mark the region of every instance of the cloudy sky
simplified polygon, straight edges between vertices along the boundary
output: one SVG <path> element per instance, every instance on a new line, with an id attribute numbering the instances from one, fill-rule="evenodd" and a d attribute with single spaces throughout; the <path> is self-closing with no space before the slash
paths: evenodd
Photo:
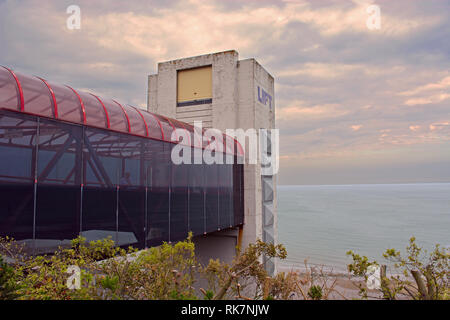
<path id="1" fill-rule="evenodd" d="M 104 0 L 88 1 L 0 0 L 0 63 L 21 72 L 43 76 L 53 81 L 66 83 L 145 108 L 147 75 L 155 72 L 158 61 L 233 49 L 238 51 L 241 59 L 254 57 L 275 77 L 277 126 L 280 130 L 281 166 L 279 180 L 281 184 L 407 183 L 414 182 L 450 182 L 450 0 L 444 0 L 338 0 L 294 0 L 290 1 L 260 0 L 108 1 Z M 74 4 L 81 8 L 81 30 L 67 30 L 67 7 Z M 381 9 L 381 29 L 370 30 L 366 24 L 368 18 L 367 7 L 375 2 Z"/>

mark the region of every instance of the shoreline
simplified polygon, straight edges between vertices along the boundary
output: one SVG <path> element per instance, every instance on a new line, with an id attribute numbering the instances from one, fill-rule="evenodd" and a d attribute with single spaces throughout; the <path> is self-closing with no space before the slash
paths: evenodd
<path id="1" fill-rule="evenodd" d="M 355 277 L 341 270 L 335 272 L 331 266 L 324 266 L 316 264 L 309 264 L 305 267 L 279 264 L 277 270 L 278 273 L 285 272 L 285 273 L 292 272 L 298 273 L 302 277 L 306 277 L 312 271 L 318 280 L 314 283 L 321 286 L 325 284 L 329 288 L 334 285 L 333 289 L 330 293 L 328 299 L 335 300 L 347 300 L 360 299 L 358 284 L 363 284 L 365 280 L 361 277 Z M 371 294 L 375 295 L 379 292 L 375 290 L 370 290 Z M 328 267 L 328 270 L 321 267 Z"/>
<path id="2" fill-rule="evenodd" d="M 302 277 L 307 277 L 310 273 L 312 271 L 316 278 L 315 285 L 323 286 L 324 284 L 327 288 L 331 288 L 334 285 L 333 289 L 328 296 L 328 300 L 355 300 L 362 299 L 359 293 L 359 289 L 358 285 L 363 285 L 365 288 L 365 281 L 363 277 L 355 276 L 352 275 L 348 272 L 340 270 L 338 271 L 333 271 L 333 267 L 331 266 L 316 264 L 308 264 L 307 269 L 306 267 L 278 264 L 277 273 L 286 272 L 284 273 L 293 272 L 297 273 Z M 379 300 L 383 299 L 381 291 L 376 289 L 374 290 L 367 290 L 368 300 Z M 320 267 L 326 267 L 331 268 L 327 270 Z M 399 297 L 401 299 L 400 294 Z"/>

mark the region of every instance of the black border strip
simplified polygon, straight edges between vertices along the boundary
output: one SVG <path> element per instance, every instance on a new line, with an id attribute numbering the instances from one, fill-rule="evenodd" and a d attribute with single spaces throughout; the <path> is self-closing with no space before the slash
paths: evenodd
<path id="1" fill-rule="evenodd" d="M 193 100 L 191 101 L 179 102 L 177 103 L 177 107 L 193 106 L 194 105 L 211 104 L 212 102 L 212 98 L 208 98 L 210 99 Z"/>

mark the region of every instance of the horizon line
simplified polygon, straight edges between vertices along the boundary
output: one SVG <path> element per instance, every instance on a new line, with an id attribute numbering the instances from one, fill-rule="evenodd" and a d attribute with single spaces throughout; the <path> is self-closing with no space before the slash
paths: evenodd
<path id="1" fill-rule="evenodd" d="M 420 182 L 400 183 L 363 183 L 343 184 L 280 184 L 278 185 L 279 187 L 284 186 L 347 186 L 368 185 L 404 185 L 425 184 L 450 184 L 450 181 L 446 182 Z"/>

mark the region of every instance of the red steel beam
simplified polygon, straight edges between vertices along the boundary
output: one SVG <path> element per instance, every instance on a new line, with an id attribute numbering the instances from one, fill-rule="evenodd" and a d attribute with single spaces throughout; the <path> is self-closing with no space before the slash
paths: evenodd
<path id="1" fill-rule="evenodd" d="M 131 106 L 129 106 L 135 109 L 139 114 L 144 122 L 146 130 L 146 136 L 149 137 L 149 133 L 148 126 L 143 115 L 138 108 Z"/>
<path id="2" fill-rule="evenodd" d="M 157 122 L 160 128 L 161 132 L 162 140 L 165 141 L 164 133 L 162 127 L 161 123 L 158 118 L 159 117 L 157 117 L 152 113 L 149 112 L 149 114 L 153 116 Z"/>
<path id="3" fill-rule="evenodd" d="M 77 92 L 76 90 L 71 87 L 66 85 L 66 87 L 70 89 L 75 93 L 78 98 L 80 105 L 83 117 L 83 123 L 86 124 L 86 113 L 84 104 L 80 96 Z"/>
<path id="4" fill-rule="evenodd" d="M 160 116 L 166 120 L 172 127 L 175 133 L 175 135 L 178 142 L 178 136 L 176 132 L 176 129 L 172 122 L 167 117 L 160 115 Z"/>
<path id="5" fill-rule="evenodd" d="M 25 107 L 23 91 L 22 87 L 18 78 L 14 72 L 10 69 L 4 66 L 1 67 L 5 68 L 8 72 L 9 71 L 11 75 L 12 75 L 16 82 L 17 87 L 19 92 L 20 101 L 20 111 L 23 112 L 25 111 Z"/>
<path id="6" fill-rule="evenodd" d="M 128 126 L 128 132 L 131 133 L 131 128 L 130 121 L 125 109 L 121 104 L 114 100 L 111 101 L 115 102 L 118 106 L 119 105 L 123 112 L 126 118 Z"/>
<path id="7" fill-rule="evenodd" d="M 36 78 L 40 79 L 47 87 L 51 95 L 53 103 L 54 109 L 54 114 L 56 119 L 58 119 L 58 108 L 56 98 L 53 90 L 49 84 L 46 80 L 40 77 L 36 76 Z"/>
<path id="8" fill-rule="evenodd" d="M 108 112 L 104 104 L 99 97 L 91 93 L 91 95 L 95 97 L 99 102 L 102 106 L 105 113 L 107 124 L 107 128 L 110 129 L 110 121 Z"/>

